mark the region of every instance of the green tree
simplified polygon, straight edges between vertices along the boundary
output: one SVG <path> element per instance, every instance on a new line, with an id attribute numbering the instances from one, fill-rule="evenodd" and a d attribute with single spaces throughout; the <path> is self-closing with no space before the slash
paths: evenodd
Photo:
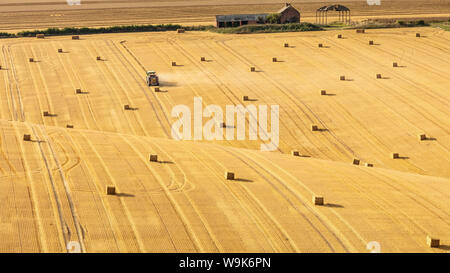
<path id="1" fill-rule="evenodd" d="M 258 24 L 264 24 L 265 22 L 264 18 L 262 16 L 258 16 L 257 21 Z"/>
<path id="2" fill-rule="evenodd" d="M 279 24 L 280 22 L 281 15 L 278 13 L 271 13 L 273 14 L 269 14 L 266 19 L 268 23 L 273 24 Z"/>

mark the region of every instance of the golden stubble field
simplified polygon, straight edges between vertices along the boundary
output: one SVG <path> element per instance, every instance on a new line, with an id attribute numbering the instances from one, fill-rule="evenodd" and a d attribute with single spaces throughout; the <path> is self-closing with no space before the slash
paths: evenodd
<path id="1" fill-rule="evenodd" d="M 50 27 L 84 27 L 141 24 L 160 24 L 177 23 L 189 25 L 208 24 L 215 24 L 215 15 L 222 14 L 245 13 L 269 13 L 278 11 L 286 1 L 266 0 L 223 0 L 219 1 L 209 0 L 163 0 L 155 1 L 133 0 L 129 1 L 117 0 L 113 1 L 105 0 L 95 0 L 90 1 L 82 0 L 80 5 L 69 6 L 65 0 L 39 0 L 35 1 L 29 0 L 23 0 L 19 2 L 8 0 L 0 0 L 0 31 L 14 32 L 25 29 L 40 29 Z M 302 21 L 309 22 L 315 22 L 315 11 L 321 6 L 339 3 L 351 8 L 353 22 L 367 19 L 394 18 L 403 20 L 412 19 L 424 19 L 429 20 L 434 18 L 445 19 L 450 17 L 450 0 L 381 0 L 381 5 L 368 5 L 366 0 L 321 1 L 315 0 L 299 0 L 290 2 L 301 12 Z M 329 13 L 329 22 L 338 19 L 337 14 Z"/>
<path id="2" fill-rule="evenodd" d="M 367 30 L 367 34 L 357 34 L 353 31 L 241 35 L 223 35 L 201 32 L 178 34 L 173 32 L 82 36 L 78 41 L 63 37 L 2 40 L 0 80 L 0 148 L 0 225 L 0 252 L 64 252 L 68 242 L 79 242 L 84 252 L 365 252 L 370 241 L 380 242 L 382 252 L 449 252 L 450 171 L 449 65 L 449 33 L 436 28 Z M 260 141 L 176 141 L 171 139 L 170 128 L 175 119 L 171 115 L 171 108 L 180 104 L 192 105 L 194 96 L 202 97 L 204 105 L 280 105 L 280 146 L 275 152 L 259 152 Z M 144 83 L 145 70 L 156 70 L 160 76 L 162 92 L 155 93 Z M 427 234 L 441 239 L 441 248 L 429 248 L 426 244 Z M 325 206 L 315 206 L 311 200 L 316 195 L 325 197 Z M 106 185 L 115 185 L 118 195 L 106 195 Z M 225 171 L 235 172 L 236 180 L 225 180 Z M 159 162 L 149 162 L 148 154 L 157 154 Z M 23 141 L 23 134 L 31 134 L 33 142 Z M 304 157 L 293 157 L 290 150 L 298 150 Z M 323 131 L 311 131 L 311 124 L 317 124 Z M 354 158 L 361 159 L 361 166 L 351 165 Z M 123 110 L 125 103 L 137 109 L 130 111 Z M 428 139 L 420 142 L 418 134 L 426 134 Z M 242 96 L 249 96 L 253 101 L 243 102 Z M 320 96 L 321 89 L 327 90 L 328 96 Z M 400 159 L 391 159 L 394 152 L 400 155 Z M 44 110 L 55 116 L 43 117 Z M 375 167 L 364 167 L 363 163 L 371 163 Z M 258 71 L 249 72 L 252 65 Z M 83 94 L 75 94 L 78 87 Z"/>

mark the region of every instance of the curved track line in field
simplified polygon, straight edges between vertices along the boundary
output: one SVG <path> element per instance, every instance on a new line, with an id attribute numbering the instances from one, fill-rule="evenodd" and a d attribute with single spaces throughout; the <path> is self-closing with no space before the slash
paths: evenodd
<path id="1" fill-rule="evenodd" d="M 162 129 L 167 137 L 171 136 L 170 135 L 167 130 L 163 125 L 160 117 L 159 116 L 157 111 L 148 94 L 148 92 L 152 93 L 154 99 L 157 103 L 162 114 L 170 129 L 171 123 L 168 116 L 167 111 L 163 105 L 160 99 L 148 88 L 144 88 L 142 87 L 145 82 L 144 79 L 139 80 L 135 74 L 146 73 L 147 70 L 145 68 L 131 51 L 125 44 L 125 42 L 121 42 L 120 44 L 142 69 L 140 73 L 136 68 L 124 54 L 119 49 L 114 43 L 112 43 L 117 50 L 130 66 L 134 71 L 136 73 L 133 73 L 126 63 L 125 66 L 129 72 L 133 77 L 140 87 L 153 110 L 157 119 L 160 124 Z"/>
<path id="2" fill-rule="evenodd" d="M 278 187 L 259 171 L 254 167 L 249 164 L 251 163 L 269 175 L 283 187 L 287 191 L 293 195 L 304 207 L 312 213 L 315 217 L 333 236 L 346 251 L 355 252 L 356 250 L 354 246 L 349 241 L 329 219 L 322 213 L 313 207 L 308 203 L 308 199 L 304 197 L 294 189 L 290 188 L 287 183 L 279 178 L 267 168 L 240 151 L 228 151 L 220 147 L 223 150 L 232 155 L 251 168 L 267 181 L 275 190 L 285 197 L 285 198 L 299 213 L 303 215 L 297 207 L 286 195 L 282 193 L 282 190 Z M 324 236 L 313 224 L 306 216 L 303 217 L 309 222 L 310 226 L 315 230 L 328 245 L 334 252 L 334 248 Z M 365 240 L 350 226 L 348 227 L 355 232 L 356 237 L 363 242 L 365 247 Z M 265 161 L 268 160 L 256 153 L 252 153 Z M 313 192 L 303 184 L 301 186 L 311 193 Z M 273 162 L 268 162 L 267 166 L 273 165 Z M 300 181 L 297 178 L 296 181 Z"/>
<path id="3" fill-rule="evenodd" d="M 69 173 L 74 169 L 79 166 L 80 166 L 81 162 L 82 161 L 80 156 L 76 156 L 76 158 L 75 163 L 70 166 L 66 167 L 64 166 L 69 162 L 71 161 L 70 157 L 67 155 L 68 153 L 66 149 L 58 140 L 59 136 L 60 137 L 64 135 L 60 132 L 56 133 L 48 133 L 48 136 L 53 138 L 54 139 L 54 143 L 62 150 L 66 158 L 67 159 L 65 163 L 61 164 L 61 167 L 60 167 L 69 177 Z M 75 151 L 72 145 L 68 145 L 72 147 L 72 150 L 75 154 Z M 55 136 L 56 134 L 56 138 Z"/>
<path id="4" fill-rule="evenodd" d="M 57 146 L 61 149 L 63 153 L 64 161 L 55 166 L 55 169 L 54 167 L 53 171 L 57 171 L 60 169 L 64 171 L 66 166 L 67 165 L 68 165 L 71 160 L 67 154 L 66 150 L 57 140 L 56 142 L 56 146 Z M 60 132 L 53 132 L 47 133 L 47 127 L 45 127 L 39 132 L 44 133 L 45 131 L 45 135 L 48 139 L 48 137 L 52 137 L 52 139 L 54 139 L 54 135 L 58 135 L 56 137 L 62 136 Z M 76 158 L 78 159 L 76 160 L 79 164 L 80 160 L 81 162 L 80 158 Z M 77 164 L 78 163 L 74 164 L 77 165 Z"/>
<path id="5" fill-rule="evenodd" d="M 191 61 L 191 63 L 198 67 L 211 81 L 215 82 L 218 89 L 222 91 L 222 92 L 230 101 L 232 103 L 236 105 L 233 101 L 233 99 L 228 96 L 227 92 L 239 102 L 239 100 L 238 96 L 217 77 L 217 76 L 210 72 L 205 69 L 196 62 L 193 56 L 175 41 L 175 40 L 168 38 L 167 41 L 173 47 L 178 47 L 180 53 L 184 55 L 185 57 Z M 258 118 L 254 116 L 249 112 L 248 116 L 249 116 L 247 119 L 247 115 L 240 110 L 242 115 L 243 113 L 248 123 L 250 122 L 250 116 L 251 118 L 256 121 L 260 130 L 260 132 L 264 132 L 266 138 L 269 138 L 266 133 L 265 131 L 261 130 L 262 129 L 258 121 Z M 283 153 L 281 149 L 278 146 L 277 149 L 280 153 Z M 242 103 L 237 103 L 240 104 Z"/>
<path id="6" fill-rule="evenodd" d="M 193 189 L 196 186 L 192 184 L 192 183 L 188 181 L 187 175 L 183 169 L 176 164 L 174 164 L 173 168 L 175 168 L 183 177 L 183 182 L 179 183 L 176 183 L 176 188 L 170 189 L 173 184 L 174 180 L 176 180 L 177 176 L 172 168 L 171 164 L 165 166 L 168 171 L 170 171 L 172 178 L 171 185 L 167 185 L 167 187 L 170 191 L 175 192 L 186 192 L 185 187 L 189 187 Z M 164 158 L 170 161 L 175 162 L 175 159 L 167 152 L 163 149 L 156 145 L 154 145 L 151 150 L 157 152 L 158 155 L 163 155 L 163 159 Z M 135 140 L 139 142 L 143 145 L 148 146 L 148 141 L 143 141 L 145 140 L 140 137 L 136 136 L 132 136 Z M 132 146 L 136 147 L 136 144 Z"/>
<path id="7" fill-rule="evenodd" d="M 308 119 L 312 123 L 317 123 L 326 128 L 325 123 L 308 107 L 306 103 L 292 96 L 292 91 L 281 83 L 277 82 L 268 76 L 265 72 L 258 73 L 267 80 L 289 99 L 292 103 L 298 107 L 301 111 Z M 349 157 L 349 153 L 352 156 L 357 156 L 353 150 L 349 147 L 341 140 L 330 130 L 326 131 L 337 141 L 341 144 L 344 150 L 340 147 L 326 138 L 336 149 L 344 155 L 344 157 Z M 218 41 L 218 44 L 222 46 L 226 50 L 233 54 L 244 63 L 248 65 L 253 63 L 249 59 L 236 51 L 226 44 L 226 41 Z M 314 122 L 311 116 L 312 115 L 317 122 Z M 310 115 L 303 109 L 306 108 Z M 298 104 L 300 103 L 303 107 Z"/>
<path id="8" fill-rule="evenodd" d="M 78 215 L 75 208 L 71 194 L 70 188 L 66 180 L 65 175 L 55 152 L 53 148 L 52 142 L 50 138 L 47 134 L 44 127 L 41 125 L 36 126 L 43 136 L 47 145 L 51 152 L 51 154 L 55 163 L 61 179 L 61 181 L 64 187 L 66 198 L 68 202 L 71 215 L 73 220 L 77 235 L 81 248 L 81 252 L 85 252 L 85 246 L 83 236 L 82 228 L 79 222 Z"/>
<path id="9" fill-rule="evenodd" d="M 149 164 L 144 156 L 143 156 L 141 151 L 124 136 L 120 135 L 123 140 L 135 153 L 142 161 L 145 165 L 147 169 L 151 172 L 153 176 L 158 182 L 166 197 L 170 202 L 171 207 L 173 208 L 177 215 L 185 230 L 194 246 L 197 251 L 203 251 L 203 247 L 195 233 L 190 226 L 190 222 L 180 206 L 170 192 L 167 187 L 164 183 L 162 178 Z M 165 224 L 163 219 L 160 214 L 161 222 L 164 226 L 170 238 L 175 250 L 177 247 L 172 239 L 171 235 Z M 142 182 L 141 184 L 145 189 L 145 186 Z M 151 199 L 150 195 L 148 199 Z"/>
<path id="10" fill-rule="evenodd" d="M 220 171 L 212 166 L 204 160 L 200 159 L 194 152 L 190 152 L 195 159 L 207 168 L 210 169 L 212 174 L 214 174 L 221 183 L 230 193 L 234 199 L 243 209 L 248 217 L 250 217 L 257 226 L 261 233 L 263 233 L 268 244 L 275 250 L 279 252 L 284 252 L 285 242 L 287 240 L 289 249 L 299 253 L 300 251 L 296 244 L 292 239 L 287 232 L 261 202 L 246 188 L 237 186 L 235 191 L 232 186 L 223 181 L 223 177 L 219 175 Z M 280 235 L 277 236 L 281 245 L 279 245 L 269 231 L 269 227 L 270 226 L 276 226 L 270 229 L 276 229 Z M 225 166 L 213 158 L 202 151 L 198 151 L 210 158 L 210 162 L 213 162 L 220 167 L 221 170 L 226 170 Z M 247 195 L 246 199 L 248 204 L 239 197 L 243 197 Z M 266 226 L 266 222 L 269 226 Z"/>
<path id="11" fill-rule="evenodd" d="M 128 207 L 123 199 L 119 197 L 119 201 L 121 205 L 124 210 L 125 214 L 130 225 L 140 252 L 147 252 L 145 251 L 145 247 L 143 244 L 143 240 L 142 240 L 140 235 L 136 228 L 136 226 L 133 220 Z M 90 148 L 94 153 L 97 158 L 101 164 L 106 173 L 108 177 L 108 179 L 113 185 L 117 185 L 117 183 L 114 177 L 111 173 L 105 162 L 98 151 L 92 143 L 88 136 L 87 138 L 85 135 L 82 131 L 78 131 L 79 135 L 84 138 Z"/>

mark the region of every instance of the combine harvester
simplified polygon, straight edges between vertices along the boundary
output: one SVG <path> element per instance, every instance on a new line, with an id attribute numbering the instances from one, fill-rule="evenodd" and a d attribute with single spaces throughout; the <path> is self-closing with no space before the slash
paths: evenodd
<path id="1" fill-rule="evenodd" d="M 148 86 L 159 86 L 159 80 L 158 76 L 157 76 L 155 71 L 147 71 L 146 80 Z"/>

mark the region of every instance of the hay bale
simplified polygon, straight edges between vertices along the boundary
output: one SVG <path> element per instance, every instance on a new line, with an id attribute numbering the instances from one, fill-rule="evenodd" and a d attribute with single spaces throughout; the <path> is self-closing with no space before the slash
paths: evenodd
<path id="1" fill-rule="evenodd" d="M 78 88 L 77 90 L 76 88 L 76 94 L 82 94 L 82 90 Z"/>
<path id="2" fill-rule="evenodd" d="M 290 46 L 288 45 L 290 44 L 286 43 L 284 45 L 285 48 L 288 48 Z"/>
<path id="3" fill-rule="evenodd" d="M 97 56 L 96 59 L 98 61 L 102 60 L 100 56 Z"/>
<path id="4" fill-rule="evenodd" d="M 295 150 L 291 151 L 292 156 L 300 156 L 300 155 L 299 151 L 293 151 Z"/>
<path id="5" fill-rule="evenodd" d="M 128 105 L 124 105 L 124 110 L 129 110 L 132 108 Z"/>
<path id="6" fill-rule="evenodd" d="M 427 140 L 426 134 L 422 134 L 418 135 L 418 137 L 420 141 Z"/>
<path id="7" fill-rule="evenodd" d="M 328 94 L 327 93 L 326 90 L 321 90 L 321 93 L 319 93 L 323 96 Z"/>
<path id="8" fill-rule="evenodd" d="M 44 111 L 43 114 L 44 117 L 49 116 L 50 116 L 49 112 L 48 111 Z"/>
<path id="9" fill-rule="evenodd" d="M 369 45 L 374 45 L 374 41 L 370 40 L 372 41 L 369 41 Z"/>
<path id="10" fill-rule="evenodd" d="M 277 58 L 275 57 L 273 57 L 272 60 L 272 62 L 277 62 Z"/>
<path id="11" fill-rule="evenodd" d="M 323 206 L 324 204 L 324 198 L 321 196 L 313 196 L 312 200 L 314 205 Z"/>
<path id="12" fill-rule="evenodd" d="M 59 48 L 61 49 L 58 49 L 58 53 L 63 53 L 63 49 Z"/>
<path id="13" fill-rule="evenodd" d="M 398 63 L 397 62 L 393 62 L 393 67 L 398 67 Z"/>
<path id="14" fill-rule="evenodd" d="M 224 122 L 220 122 L 220 128 L 226 128 L 226 123 Z"/>
<path id="15" fill-rule="evenodd" d="M 337 37 L 339 39 L 343 38 L 342 37 L 342 34 L 338 34 Z"/>
<path id="16" fill-rule="evenodd" d="M 313 125 L 315 124 L 311 125 L 311 130 L 314 131 L 318 131 L 319 130 L 317 125 Z"/>
<path id="17" fill-rule="evenodd" d="M 416 37 L 421 37 L 421 34 L 420 33 L 416 33 Z"/>
<path id="18" fill-rule="evenodd" d="M 225 172 L 225 179 L 228 180 L 234 180 L 235 178 L 235 174 L 232 172 Z"/>
<path id="19" fill-rule="evenodd" d="M 29 58 L 29 62 L 34 62 L 34 58 Z"/>
<path id="20" fill-rule="evenodd" d="M 45 37 L 45 35 L 43 34 L 36 34 L 36 38 L 40 39 L 44 39 Z"/>
<path id="21" fill-rule="evenodd" d="M 201 61 L 204 62 L 206 61 L 206 58 L 205 57 L 201 57 Z"/>
<path id="22" fill-rule="evenodd" d="M 2 66 L 0 64 L 0 70 L 2 70 Z"/>
<path id="23" fill-rule="evenodd" d="M 340 80 L 343 81 L 347 80 L 346 79 L 345 76 L 340 76 Z"/>
<path id="24" fill-rule="evenodd" d="M 73 125 L 69 124 L 67 124 L 66 127 L 67 128 L 73 129 L 75 127 Z"/>
<path id="25" fill-rule="evenodd" d="M 248 101 L 249 99 L 249 97 L 247 96 L 243 96 L 243 101 Z"/>
<path id="26" fill-rule="evenodd" d="M 154 87 L 154 92 L 160 92 L 160 87 Z"/>
<path id="27" fill-rule="evenodd" d="M 375 166 L 371 163 L 365 163 L 365 166 L 368 167 L 372 167 Z"/>
<path id="28" fill-rule="evenodd" d="M 360 160 L 358 159 L 353 159 L 352 164 L 355 165 L 359 165 L 360 164 Z"/>
<path id="29" fill-rule="evenodd" d="M 319 48 L 322 48 L 324 46 L 322 45 L 324 44 L 320 43 L 318 45 Z"/>
<path id="30" fill-rule="evenodd" d="M 391 159 L 396 159 L 400 158 L 399 153 L 392 153 L 391 157 L 393 158 Z"/>
<path id="31" fill-rule="evenodd" d="M 365 29 L 358 29 L 357 28 L 356 33 L 365 33 Z"/>
<path id="32" fill-rule="evenodd" d="M 158 160 L 158 156 L 155 154 L 150 154 L 149 159 L 150 162 L 157 162 Z"/>
<path id="33" fill-rule="evenodd" d="M 382 79 L 382 75 L 380 74 L 376 74 L 376 78 L 378 79 Z"/>
<path id="34" fill-rule="evenodd" d="M 109 185 L 108 185 L 106 189 L 107 195 L 114 195 L 116 194 L 116 190 L 115 186 Z"/>
<path id="35" fill-rule="evenodd" d="M 31 141 L 31 135 L 29 134 L 24 134 L 23 139 L 25 141 Z"/>
<path id="36" fill-rule="evenodd" d="M 72 40 L 79 40 L 80 39 L 78 35 L 74 35 L 73 37 L 72 35 Z"/>
<path id="37" fill-rule="evenodd" d="M 177 29 L 177 33 L 185 33 L 185 29 Z"/>
<path id="38" fill-rule="evenodd" d="M 433 238 L 432 236 L 428 235 L 427 234 L 427 238 L 426 241 L 428 246 L 432 248 L 438 248 L 440 245 L 440 240 L 437 238 Z"/>
<path id="39" fill-rule="evenodd" d="M 250 67 L 250 71 L 253 72 L 257 71 L 256 70 L 256 68 L 254 67 Z"/>
<path id="40" fill-rule="evenodd" d="M 171 65 L 173 66 L 177 66 L 176 62 L 172 62 Z"/>

